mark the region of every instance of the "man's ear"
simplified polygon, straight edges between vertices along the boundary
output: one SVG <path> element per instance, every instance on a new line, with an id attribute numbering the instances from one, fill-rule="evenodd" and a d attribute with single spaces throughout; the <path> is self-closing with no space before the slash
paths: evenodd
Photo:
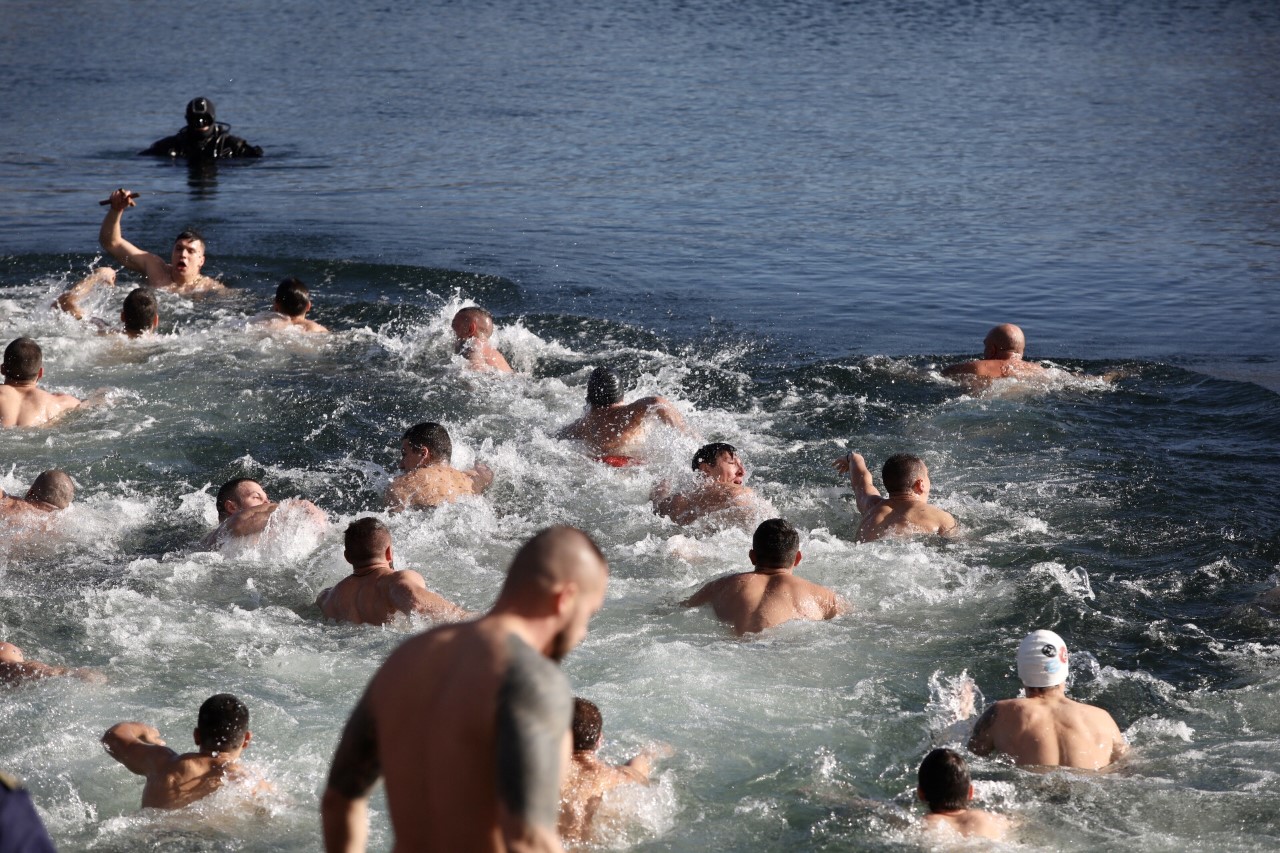
<path id="1" fill-rule="evenodd" d="M 912 482 L 912 491 L 917 494 L 924 494 L 924 478 L 919 478 Z"/>
<path id="2" fill-rule="evenodd" d="M 223 502 L 223 506 L 229 517 L 234 515 L 240 511 L 240 507 L 237 501 L 229 498 Z"/>
<path id="3" fill-rule="evenodd" d="M 388 564 L 393 563 L 393 555 L 392 546 L 388 545 L 385 552 L 385 559 Z"/>
<path id="4" fill-rule="evenodd" d="M 158 313 L 153 319 L 151 326 L 153 330 L 157 329 L 160 321 L 159 315 Z"/>
<path id="5" fill-rule="evenodd" d="M 252 738 L 251 731 L 247 730 L 246 729 L 241 746 L 241 749 L 246 748 L 249 744 Z"/>
<path id="6" fill-rule="evenodd" d="M 923 789 L 918 786 L 916 791 L 918 800 L 922 802 L 926 801 L 925 795 Z"/>
<path id="7" fill-rule="evenodd" d="M 278 299 L 274 299 L 272 306 L 272 311 L 279 313 L 283 313 L 282 308 Z"/>
<path id="8" fill-rule="evenodd" d="M 37 377 L 37 381 L 43 378 L 44 374 L 44 370 L 43 366 L 38 370 Z"/>
<path id="9" fill-rule="evenodd" d="M 803 557 L 802 553 L 798 549 L 793 563 L 793 567 L 799 565 Z"/>
<path id="10" fill-rule="evenodd" d="M 750 563 L 754 566 L 758 565 L 755 549 L 750 549 L 748 555 Z"/>
<path id="11" fill-rule="evenodd" d="M 563 584 L 555 594 L 554 599 L 554 605 L 556 616 L 562 616 L 570 612 L 577 599 L 579 591 L 577 584 L 571 580 Z"/>
<path id="12" fill-rule="evenodd" d="M 971 783 L 968 789 L 967 801 L 972 801 L 974 797 L 974 789 Z"/>
<path id="13" fill-rule="evenodd" d="M 202 744 L 200 733 L 200 730 L 197 726 L 193 731 L 193 740 L 198 749 Z"/>

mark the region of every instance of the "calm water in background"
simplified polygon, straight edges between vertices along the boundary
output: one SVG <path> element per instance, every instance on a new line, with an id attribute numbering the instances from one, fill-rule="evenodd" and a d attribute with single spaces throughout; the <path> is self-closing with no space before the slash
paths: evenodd
<path id="1" fill-rule="evenodd" d="M 32 333 L 45 344 L 54 388 L 113 388 L 114 405 L 51 430 L 0 435 L 6 491 L 59 464 L 83 487 L 62 544 L 3 546 L 0 633 L 38 657 L 107 669 L 111 686 L 47 685 L 1 695 L 0 764 L 25 775 L 66 849 L 315 849 L 315 806 L 337 731 L 372 669 L 406 632 L 321 626 L 309 602 L 343 573 L 337 538 L 345 522 L 375 507 L 403 427 L 433 417 L 450 425 L 461 462 L 490 460 L 500 479 L 485 502 L 392 520 L 401 561 L 470 608 L 486 606 L 518 542 L 550 520 L 582 524 L 599 536 L 615 568 L 609 604 L 567 667 L 577 689 L 602 704 L 611 758 L 659 738 L 677 746 L 656 787 L 623 803 L 608 843 L 649 849 L 910 848 L 920 843 L 902 824 L 916 762 L 944 730 L 957 681 L 966 669 L 991 699 L 1012 695 L 1011 645 L 1029 627 L 1054 626 L 1078 649 L 1073 691 L 1113 710 L 1139 751 L 1119 777 L 1031 776 L 979 761 L 980 797 L 1025 819 L 1030 845 L 1059 849 L 1273 849 L 1280 834 L 1274 623 L 1247 605 L 1280 563 L 1280 417 L 1276 224 L 1280 218 L 1280 13 L 1273 4 L 1006 3 L 335 4 L 5 3 L 0 31 L 0 338 Z M 861 616 L 735 644 L 704 617 L 670 607 L 694 584 L 744 564 L 745 532 L 680 531 L 650 516 L 645 498 L 654 478 L 683 470 L 693 445 L 660 435 L 651 472 L 601 471 L 547 436 L 577 412 L 587 369 L 606 360 L 626 368 L 635 390 L 672 396 L 704 435 L 743 447 L 757 487 L 806 533 L 804 573 L 849 595 Z M 179 745 L 200 700 L 222 688 L 243 694 L 255 712 L 255 752 L 283 791 L 264 815 L 214 803 L 192 821 L 134 815 L 138 786 L 94 744 L 115 719 L 147 719 Z M 160 339 L 123 346 L 43 308 L 95 256 L 100 197 L 121 184 L 145 193 L 124 233 L 154 251 L 191 223 L 210 236 L 210 269 L 246 292 L 214 306 L 167 299 Z M 825 465 L 850 442 L 874 461 L 908 447 L 929 459 L 938 497 L 974 534 L 958 547 L 851 546 L 852 511 Z M 1033 355 L 1093 372 L 1120 365 L 1133 374 L 1115 388 L 1069 380 L 1047 392 L 968 399 L 929 372 L 942 353 L 971 353 L 994 321 L 1026 327 Z M 274 546 L 224 558 L 190 552 L 213 512 L 208 485 L 244 471 L 260 476 L 273 495 L 306 494 L 331 512 L 331 531 L 286 530 Z M 183 103 L 200 93 L 268 158 L 202 175 L 132 153 L 180 126 Z M 531 379 L 494 384 L 458 374 L 442 338 L 458 299 L 474 299 L 500 315 L 500 344 Z M 342 332 L 321 345 L 243 332 L 236 318 L 261 308 L 278 278 L 295 272 L 314 286 L 319 319 Z"/>

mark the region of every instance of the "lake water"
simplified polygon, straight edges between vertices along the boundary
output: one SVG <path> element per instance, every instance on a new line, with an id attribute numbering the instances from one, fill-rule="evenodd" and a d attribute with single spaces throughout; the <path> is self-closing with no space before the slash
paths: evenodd
<path id="1" fill-rule="evenodd" d="M 603 708 L 606 756 L 620 761 L 658 740 L 676 747 L 651 788 L 619 796 L 600 846 L 639 850 L 920 849 L 910 818 L 916 765 L 932 743 L 952 743 L 955 691 L 970 677 L 989 701 L 1017 693 L 1012 654 L 1027 629 L 1054 628 L 1074 650 L 1071 694 L 1109 709 L 1136 747 L 1114 774 L 1029 774 L 997 760 L 972 760 L 980 803 L 1018 818 L 1029 849 L 1272 850 L 1280 843 L 1280 651 L 1272 618 L 1252 605 L 1280 567 L 1280 253 L 1280 10 L 1273 2 L 932 2 L 384 3 L 11 2 L 0 25 L 0 339 L 31 335 L 45 346 L 47 386 L 80 394 L 107 387 L 112 403 L 44 429 L 0 433 L 0 488 L 22 492 L 44 468 L 65 468 L 81 487 L 55 538 L 0 541 L 0 635 L 40 660 L 103 669 L 108 685 L 57 682 L 0 691 L 0 766 L 25 778 L 61 850 L 316 850 L 318 798 L 341 726 L 374 668 L 415 626 L 375 629 L 322 624 L 313 598 L 345 573 L 339 538 L 348 521 L 377 510 L 404 428 L 423 419 L 447 424 L 459 466 L 486 460 L 498 476 L 486 498 L 389 518 L 399 562 L 469 609 L 487 607 L 518 544 L 547 523 L 574 523 L 596 535 L 613 567 L 608 603 L 565 668 L 576 690 Z M 608 470 L 551 436 L 581 411 L 586 373 L 607 362 L 626 374 L 630 395 L 665 394 L 706 438 L 738 445 L 758 491 L 803 531 L 801 574 L 840 590 L 857 611 L 831 624 L 793 624 L 745 641 L 675 603 L 709 578 L 747 566 L 748 530 L 676 527 L 651 514 L 646 496 L 657 478 L 683 476 L 697 441 L 656 432 L 646 470 Z M 159 252 L 189 223 L 209 236 L 209 270 L 239 290 L 226 300 L 163 299 L 160 336 L 125 343 L 47 309 L 54 295 L 95 264 L 101 197 L 122 184 L 144 194 L 124 220 L 128 239 Z M 182 747 L 205 696 L 237 692 L 253 713 L 251 757 L 277 783 L 279 796 L 249 811 L 229 792 L 178 816 L 137 813 L 141 783 L 103 754 L 96 740 L 116 720 L 144 719 Z M 936 498 L 968 531 L 959 544 L 852 544 L 857 512 L 828 464 L 851 446 L 877 467 L 897 450 L 928 460 Z M 212 523 L 215 485 L 241 473 L 258 477 L 273 497 L 307 496 L 330 515 L 326 532 L 286 522 L 267 546 L 219 556 L 194 549 Z M 939 377 L 937 366 L 976 353 L 987 327 L 1007 320 L 1027 330 L 1030 356 L 1081 374 L 1125 371 L 1115 386 L 1081 377 L 974 398 Z M 133 153 L 181 126 L 183 104 L 199 94 L 267 157 L 200 173 Z M 526 375 L 504 383 L 463 373 L 450 357 L 448 318 L 469 300 L 498 315 L 497 343 Z M 285 274 L 306 280 L 332 338 L 319 341 L 244 329 Z M 372 818 L 374 849 L 392 840 L 380 794 Z M 117 293 L 89 300 L 99 317 L 119 312 Z"/>

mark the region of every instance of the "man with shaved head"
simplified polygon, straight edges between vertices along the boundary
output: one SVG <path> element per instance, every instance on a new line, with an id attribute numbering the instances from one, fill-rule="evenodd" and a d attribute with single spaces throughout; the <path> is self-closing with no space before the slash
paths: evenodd
<path id="1" fill-rule="evenodd" d="M 942 371 L 943 375 L 984 385 L 1001 378 L 1024 378 L 1043 373 L 1046 369 L 1037 363 L 1023 361 L 1026 344 L 1024 334 L 1018 326 L 1011 324 L 1001 324 L 991 329 L 985 337 L 983 358 L 950 366 Z"/>
<path id="2" fill-rule="evenodd" d="M 503 354 L 489 342 L 495 329 L 491 312 L 477 306 L 469 306 L 461 309 L 455 314 L 450 324 L 455 335 L 455 353 L 462 355 L 466 361 L 469 369 L 486 372 L 509 374 L 513 371 Z"/>
<path id="3" fill-rule="evenodd" d="M 0 367 L 4 380 L 0 388 L 0 426 L 6 427 L 42 425 L 81 405 L 82 401 L 69 394 L 51 393 L 39 388 L 37 383 L 44 375 L 42 350 L 37 342 L 23 336 L 13 341 L 6 347 Z"/>
<path id="4" fill-rule="evenodd" d="M 64 471 L 52 469 L 39 474 L 23 498 L 17 498 L 0 491 L 0 516 L 15 521 L 44 518 L 48 514 L 67 508 L 74 501 L 75 491 L 75 484 Z"/>
<path id="5" fill-rule="evenodd" d="M 397 851 L 562 851 L 557 832 L 560 787 L 571 752 L 572 693 L 556 663 L 584 638 L 590 618 L 603 604 L 608 571 L 606 560 L 588 535 L 572 527 L 552 527 L 537 534 L 517 552 L 493 609 L 476 621 L 437 627 L 402 644 L 376 672 L 347 723 L 334 757 L 322 803 L 324 839 L 328 851 L 363 851 L 367 845 L 367 797 L 378 779 L 383 777 Z"/>
<path id="6" fill-rule="evenodd" d="M 352 566 L 352 573 L 332 587 L 321 592 L 316 602 L 326 618 L 360 624 L 384 625 L 400 614 L 420 614 L 438 621 L 455 621 L 468 617 L 466 611 L 427 588 L 422 576 L 413 570 L 396 570 L 393 565 L 391 532 L 377 518 L 367 517 L 350 523 L 344 535 L 344 559 Z"/>

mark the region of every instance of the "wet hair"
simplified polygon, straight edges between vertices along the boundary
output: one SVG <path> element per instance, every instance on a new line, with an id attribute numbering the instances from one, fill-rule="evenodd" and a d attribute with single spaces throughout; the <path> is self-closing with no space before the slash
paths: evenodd
<path id="1" fill-rule="evenodd" d="M 968 808 L 971 780 L 965 759 L 958 753 L 948 748 L 938 748 L 931 751 L 923 760 L 918 771 L 918 786 L 931 811 L 959 810 Z"/>
<path id="2" fill-rule="evenodd" d="M 202 248 L 207 249 L 207 241 L 201 232 L 194 228 L 187 228 L 178 234 L 174 240 L 174 245 L 182 241 L 192 240 L 200 242 Z"/>
<path id="3" fill-rule="evenodd" d="M 602 735 L 602 715 L 597 705 L 591 701 L 575 696 L 572 723 L 573 752 L 595 751 L 599 746 Z"/>
<path id="4" fill-rule="evenodd" d="M 692 461 L 692 470 L 697 471 L 702 463 L 714 466 L 722 454 L 736 455 L 737 451 L 733 445 L 721 442 L 713 442 L 702 446 L 696 452 Z"/>
<path id="5" fill-rule="evenodd" d="M 51 504 L 60 509 L 64 509 L 73 502 L 75 494 L 75 485 L 69 475 L 59 469 L 51 469 L 38 475 L 26 495 L 27 500 L 37 500 Z"/>
<path id="6" fill-rule="evenodd" d="M 249 725 L 249 710 L 235 695 L 223 693 L 209 697 L 201 706 L 198 713 L 197 728 L 199 732 L 201 748 L 222 751 L 239 747 Z"/>
<path id="7" fill-rule="evenodd" d="M 226 507 L 227 501 L 235 499 L 237 490 L 240 485 L 247 482 L 258 482 L 252 478 L 246 477 L 239 477 L 228 481 L 219 489 L 215 501 L 215 506 L 217 510 L 219 521 L 223 521 L 232 514 Z"/>
<path id="8" fill-rule="evenodd" d="M 310 305 L 310 297 L 308 288 L 300 279 L 290 276 L 280 281 L 275 294 L 275 301 L 282 313 L 292 317 L 296 317 L 304 315 Z"/>
<path id="9" fill-rule="evenodd" d="M 35 340 L 25 337 L 20 337 L 9 344 L 4 351 L 3 362 L 5 376 L 11 381 L 29 381 L 37 378 L 43 363 L 43 356 L 41 348 Z"/>
<path id="10" fill-rule="evenodd" d="M 458 325 L 475 321 L 478 335 L 482 337 L 487 338 L 492 335 L 494 327 L 492 314 L 487 310 L 478 306 L 467 306 L 456 312 L 451 322 L 451 326 L 458 335 Z"/>
<path id="11" fill-rule="evenodd" d="M 435 422 L 424 422 L 413 426 L 407 430 L 403 436 L 404 440 L 417 447 L 429 451 L 432 458 L 447 462 L 451 460 L 452 454 L 452 446 L 451 439 L 445 427 Z"/>
<path id="12" fill-rule="evenodd" d="M 756 529 L 753 535 L 752 549 L 755 553 L 756 564 L 766 568 L 789 568 L 795 564 L 795 556 L 799 549 L 799 532 L 788 522 L 780 517 L 763 521 Z"/>
<path id="13" fill-rule="evenodd" d="M 920 457 L 909 454 L 896 454 L 889 457 L 885 462 L 882 469 L 882 479 L 887 490 L 892 494 L 909 491 L 916 480 L 922 478 L 927 472 L 927 467 Z"/>
<path id="14" fill-rule="evenodd" d="M 352 522 L 347 528 L 344 535 L 344 559 L 353 564 L 382 556 L 391 543 L 391 533 L 381 521 L 373 517 L 365 517 Z"/>
<path id="15" fill-rule="evenodd" d="M 149 287 L 139 287 L 130 292 L 124 300 L 122 311 L 122 319 L 127 332 L 144 332 L 150 330 L 158 317 L 158 306 L 154 290 Z"/>
<path id="16" fill-rule="evenodd" d="M 617 372 L 609 368 L 602 366 L 594 369 L 589 377 L 587 387 L 587 403 L 594 407 L 602 407 L 621 402 L 623 395 L 621 379 Z"/>

